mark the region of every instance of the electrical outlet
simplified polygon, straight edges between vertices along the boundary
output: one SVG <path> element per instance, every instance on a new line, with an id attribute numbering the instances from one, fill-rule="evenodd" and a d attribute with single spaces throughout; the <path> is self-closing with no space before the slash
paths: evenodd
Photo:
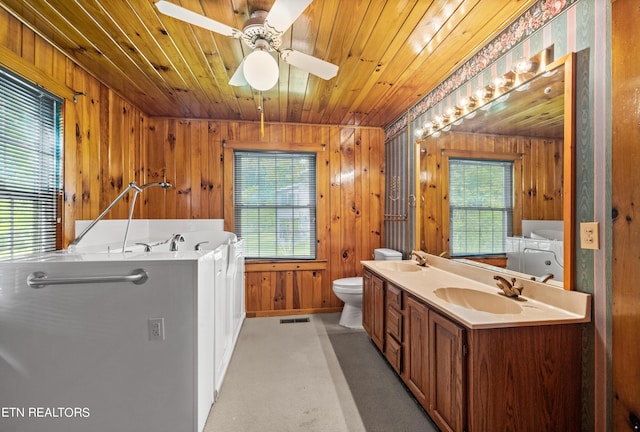
<path id="1" fill-rule="evenodd" d="M 152 341 L 164 340 L 164 318 L 148 318 L 148 326 L 149 340 Z"/>
<path id="2" fill-rule="evenodd" d="M 599 249 L 599 222 L 581 222 L 580 225 L 580 233 L 581 249 Z"/>

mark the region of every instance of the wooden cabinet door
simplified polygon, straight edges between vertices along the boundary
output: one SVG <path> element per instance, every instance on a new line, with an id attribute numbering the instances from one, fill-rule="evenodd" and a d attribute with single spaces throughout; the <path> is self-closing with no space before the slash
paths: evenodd
<path id="1" fill-rule="evenodd" d="M 367 271 L 363 273 L 363 302 L 362 306 L 363 320 L 363 327 L 380 350 L 384 353 L 384 282 L 383 280 Z"/>
<path id="2" fill-rule="evenodd" d="M 405 339 L 405 355 L 407 356 L 405 376 L 405 382 L 416 398 L 425 409 L 428 410 L 429 366 L 428 362 L 429 332 L 428 321 L 429 311 L 425 305 L 412 297 L 407 296 L 405 307 L 406 320 L 405 327 L 406 334 Z"/>
<path id="3" fill-rule="evenodd" d="M 372 275 L 368 271 L 364 271 L 363 276 L 363 289 L 362 312 L 362 323 L 364 329 L 370 337 L 373 337 L 373 298 Z"/>
<path id="4" fill-rule="evenodd" d="M 385 348 L 384 344 L 385 340 L 384 327 L 385 294 L 384 287 L 384 281 L 376 276 L 372 276 L 373 309 L 373 317 L 372 340 L 383 353 Z"/>
<path id="5" fill-rule="evenodd" d="M 464 329 L 437 313 L 430 311 L 429 316 L 429 336 L 430 392 L 429 399 L 430 405 L 428 412 L 442 431 L 463 431 L 466 426 L 465 369 L 464 364 Z"/>

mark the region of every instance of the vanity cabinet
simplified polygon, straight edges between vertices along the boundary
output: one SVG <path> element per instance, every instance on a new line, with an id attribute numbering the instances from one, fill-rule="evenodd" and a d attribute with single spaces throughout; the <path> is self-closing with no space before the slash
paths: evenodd
<path id="1" fill-rule="evenodd" d="M 402 380 L 437 425 L 441 431 L 478 432 L 510 430 L 517 431 L 581 431 L 581 324 L 556 324 L 494 328 L 468 328 L 440 309 L 436 309 L 413 293 L 366 269 L 364 275 L 363 320 L 366 330 Z M 386 342 L 382 347 L 379 341 L 382 336 Z"/>

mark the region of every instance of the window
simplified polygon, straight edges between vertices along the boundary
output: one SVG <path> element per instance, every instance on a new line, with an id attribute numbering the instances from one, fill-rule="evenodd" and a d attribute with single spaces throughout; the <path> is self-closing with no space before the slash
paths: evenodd
<path id="1" fill-rule="evenodd" d="M 316 259 L 316 154 L 266 151 L 234 151 L 235 230 L 237 235 L 245 240 L 245 253 L 248 258 Z"/>
<path id="2" fill-rule="evenodd" d="M 513 161 L 459 159 L 449 158 L 450 237 L 451 256 L 500 254 L 505 252 L 506 237 L 512 235 L 513 206 Z"/>
<path id="3" fill-rule="evenodd" d="M 0 259 L 8 259 L 40 252 L 52 251 L 56 249 L 56 237 L 59 214 L 59 198 L 62 192 L 62 164 L 61 101 L 49 94 L 8 72 L 0 68 Z"/>

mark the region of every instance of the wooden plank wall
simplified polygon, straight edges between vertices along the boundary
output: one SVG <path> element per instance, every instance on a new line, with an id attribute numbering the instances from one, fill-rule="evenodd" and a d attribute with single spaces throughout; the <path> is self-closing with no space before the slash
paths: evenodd
<path id="1" fill-rule="evenodd" d="M 637 2 L 629 0 L 611 2 L 612 14 L 612 51 L 611 100 L 616 102 L 611 104 L 612 137 L 611 148 L 612 216 L 610 293 L 601 285 L 595 294 L 598 304 L 595 312 L 596 330 L 605 329 L 611 335 L 596 336 L 603 339 L 596 348 L 596 374 L 611 367 L 612 377 L 596 377 L 596 386 L 603 382 L 611 383 L 611 390 L 599 389 L 603 396 L 596 399 L 596 411 L 600 408 L 606 413 L 610 410 L 608 428 L 614 431 L 631 431 L 640 428 L 640 347 L 638 343 L 638 331 L 640 327 L 640 292 L 637 285 L 640 275 L 640 218 L 636 221 L 636 208 L 640 200 L 640 189 L 636 183 L 640 180 L 640 147 L 640 130 L 638 116 L 640 109 L 640 61 L 638 55 L 628 55 L 640 51 L 640 10 Z M 601 256 L 609 253 L 608 245 L 603 243 L 609 241 L 606 224 L 601 222 L 600 246 L 602 250 L 593 252 Z M 600 268 L 594 276 L 596 286 L 608 269 Z M 608 398 L 612 406 L 606 410 L 597 402 L 606 403 Z M 606 345 L 608 338 L 612 338 L 610 354 Z M 609 364 L 597 364 L 601 362 L 606 354 Z M 604 324 L 604 320 L 611 316 L 611 323 Z M 594 259 L 596 266 L 600 259 Z"/>
<path id="2" fill-rule="evenodd" d="M 550 139 L 519 137 L 508 137 L 493 135 L 456 134 L 450 133 L 436 139 L 430 138 L 420 142 L 420 192 L 423 197 L 420 240 L 421 249 L 429 253 L 438 254 L 449 249 L 449 224 L 447 152 L 451 152 L 460 157 L 508 159 L 514 158 L 516 166 L 513 183 L 521 185 L 514 198 L 514 235 L 521 235 L 521 223 L 522 219 L 541 220 L 562 220 L 563 144 L 562 139 Z"/>
<path id="3" fill-rule="evenodd" d="M 247 264 L 247 311 L 249 315 L 279 315 L 341 309 L 341 302 L 332 294 L 331 280 L 363 274 L 360 260 L 371 258 L 374 249 L 383 245 L 384 133 L 381 128 L 292 124 L 265 124 L 263 137 L 258 123 L 183 119 L 150 118 L 143 111 L 144 107 L 135 107 L 64 56 L 25 26 L 0 9 L 0 47 L 12 60 L 12 69 L 65 98 L 64 160 L 63 247 L 75 237 L 75 220 L 95 218 L 132 180 L 142 184 L 154 181 L 168 181 L 175 187 L 171 189 L 149 188 L 139 195 L 134 212 L 134 218 L 224 218 L 227 229 L 233 229 L 233 219 L 228 207 L 233 205 L 230 180 L 225 183 L 224 172 L 229 169 L 232 158 L 227 155 L 226 164 L 223 142 L 233 142 L 258 148 L 325 148 L 318 155 L 318 256 L 315 262 L 273 264 L 267 263 Z M 127 218 L 131 194 L 114 207 L 105 218 Z M 83 93 L 73 102 L 74 91 Z"/>
<path id="4" fill-rule="evenodd" d="M 144 182 L 144 173 L 141 169 L 145 164 L 146 130 L 144 126 L 147 116 L 138 108 L 133 106 L 63 55 L 51 45 L 2 9 L 0 9 L 0 64 L 64 99 L 64 191 L 61 227 L 62 237 L 61 245 L 66 246 L 75 236 L 75 219 L 94 219 L 130 181 Z M 130 196 L 114 207 L 109 217 L 120 218 L 127 216 Z M 141 209 L 137 206 L 136 217 L 142 216 Z M 74 103 L 74 92 L 82 93 Z"/>
<path id="5" fill-rule="evenodd" d="M 262 137 L 258 123 L 207 120 L 148 118 L 146 131 L 140 134 L 148 139 L 141 158 L 145 166 L 139 166 L 145 181 L 168 181 L 175 187 L 166 191 L 157 188 L 147 189 L 143 195 L 141 218 L 225 218 L 225 229 L 233 232 L 233 148 L 240 148 L 314 151 L 317 155 L 317 197 L 318 255 L 315 261 L 277 263 L 261 261 L 246 263 L 246 309 L 249 316 L 281 315 L 340 310 L 342 305 L 332 292 L 332 281 L 338 278 L 363 275 L 360 260 L 371 259 L 374 248 L 382 246 L 382 199 L 384 191 L 384 131 L 378 128 L 271 123 L 266 123 Z M 108 171 L 120 171 L 111 166 Z"/>

